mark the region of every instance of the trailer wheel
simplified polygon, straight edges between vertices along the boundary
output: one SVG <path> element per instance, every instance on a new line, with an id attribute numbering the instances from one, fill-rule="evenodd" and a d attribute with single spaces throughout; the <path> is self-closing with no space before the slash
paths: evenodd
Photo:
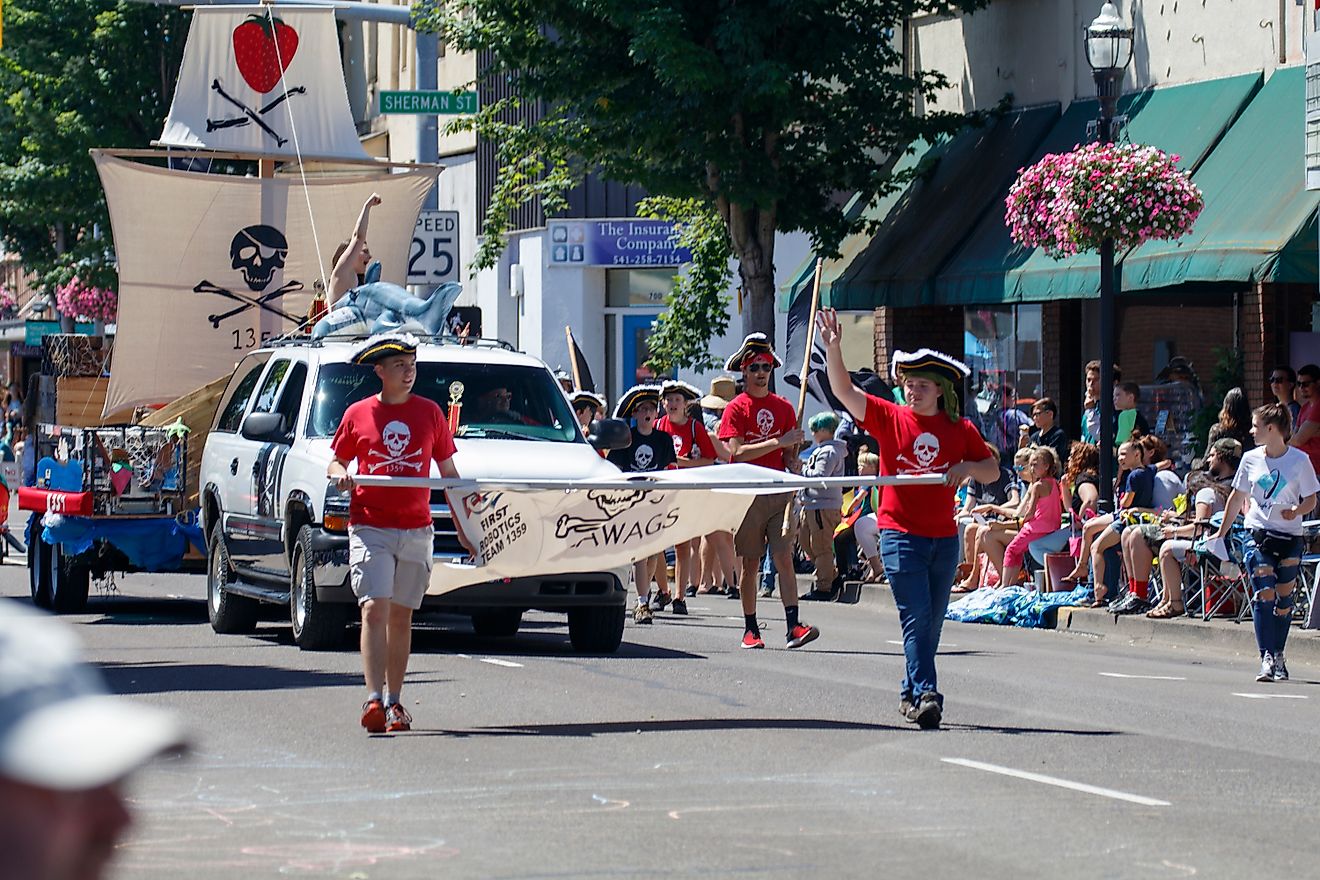
<path id="1" fill-rule="evenodd" d="M 232 572 L 219 517 L 212 529 L 208 549 L 207 582 L 208 617 L 214 632 L 222 634 L 245 634 L 255 630 L 259 614 L 259 604 L 256 600 L 231 593 L 225 589 L 226 585 L 233 582 Z"/>
<path id="2" fill-rule="evenodd" d="M 317 599 L 313 563 L 311 557 L 311 526 L 304 526 L 299 530 L 291 561 L 290 610 L 294 641 L 300 649 L 310 651 L 336 650 L 343 645 L 347 626 L 352 608 L 346 604 L 321 602 Z"/>
<path id="3" fill-rule="evenodd" d="M 37 607 L 48 610 L 52 609 L 52 595 L 49 558 L 52 548 L 41 539 L 39 522 L 36 526 L 27 557 L 27 566 L 29 571 L 30 591 L 33 602 Z"/>
<path id="4" fill-rule="evenodd" d="M 86 609 L 90 585 L 90 571 L 87 565 L 70 558 L 63 550 L 60 544 L 51 545 L 49 553 L 50 565 L 51 607 L 58 614 L 82 613 Z"/>

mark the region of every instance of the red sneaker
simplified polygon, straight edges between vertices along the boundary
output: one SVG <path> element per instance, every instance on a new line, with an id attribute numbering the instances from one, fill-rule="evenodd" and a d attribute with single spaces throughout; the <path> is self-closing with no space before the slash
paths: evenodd
<path id="1" fill-rule="evenodd" d="M 383 733 L 387 730 L 386 710 L 381 699 L 372 699 L 364 703 L 361 719 L 361 724 L 368 733 Z"/>
<path id="2" fill-rule="evenodd" d="M 755 634 L 750 631 L 746 631 L 741 643 L 741 648 L 746 649 L 764 649 L 765 645 L 763 640 L 760 635 Z"/>
<path id="3" fill-rule="evenodd" d="M 799 624 L 792 629 L 787 638 L 786 645 L 787 649 L 793 649 L 801 647 L 813 641 L 818 638 L 820 634 L 818 629 L 814 626 Z"/>
<path id="4" fill-rule="evenodd" d="M 412 718 L 405 708 L 400 704 L 396 703 L 389 706 L 386 711 L 388 721 L 386 730 L 390 732 L 409 731 L 411 727 Z"/>

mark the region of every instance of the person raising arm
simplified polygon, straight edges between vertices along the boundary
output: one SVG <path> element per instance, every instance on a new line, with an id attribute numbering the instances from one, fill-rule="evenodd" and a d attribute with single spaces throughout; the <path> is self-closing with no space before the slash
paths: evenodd
<path id="1" fill-rule="evenodd" d="M 362 283 L 362 277 L 366 272 L 372 257 L 366 239 L 371 209 L 382 204 L 382 198 L 374 192 L 364 203 L 351 236 L 348 240 L 339 245 L 334 255 L 327 299 L 332 308 L 347 292 Z"/>

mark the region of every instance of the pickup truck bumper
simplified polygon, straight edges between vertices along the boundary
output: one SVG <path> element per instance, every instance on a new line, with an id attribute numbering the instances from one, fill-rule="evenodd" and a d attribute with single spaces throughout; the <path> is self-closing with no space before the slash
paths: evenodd
<path id="1" fill-rule="evenodd" d="M 623 572 L 597 572 L 567 573 L 499 580 L 464 587 L 442 595 L 428 595 L 423 604 L 424 608 L 466 610 L 502 608 L 514 608 L 559 611 L 580 607 L 621 606 L 627 603 L 626 587 L 620 576 Z M 346 535 L 315 529 L 311 539 L 312 561 L 317 601 L 330 603 L 356 603 L 348 579 L 348 539 Z M 435 556 L 436 561 L 449 561 L 448 557 Z"/>

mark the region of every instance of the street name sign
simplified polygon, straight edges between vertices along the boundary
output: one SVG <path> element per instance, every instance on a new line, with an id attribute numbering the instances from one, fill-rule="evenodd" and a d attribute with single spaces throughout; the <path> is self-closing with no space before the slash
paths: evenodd
<path id="1" fill-rule="evenodd" d="M 449 91 L 381 91 L 380 96 L 380 114 L 417 114 L 456 115 L 477 113 L 479 104 L 477 92 L 456 93 Z"/>

